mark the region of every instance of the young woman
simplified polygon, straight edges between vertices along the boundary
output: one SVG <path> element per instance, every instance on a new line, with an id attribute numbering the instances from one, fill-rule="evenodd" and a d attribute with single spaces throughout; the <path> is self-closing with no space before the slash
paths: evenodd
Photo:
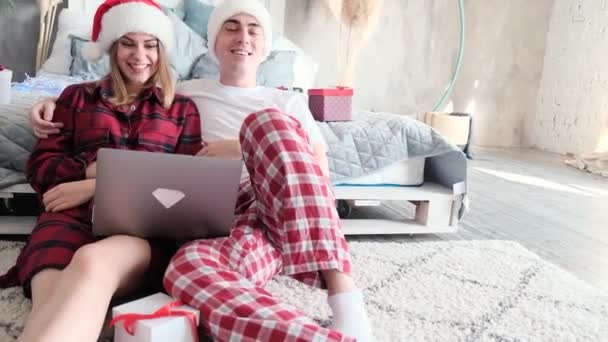
<path id="1" fill-rule="evenodd" d="M 95 187 L 96 157 L 99 147 L 183 154 L 194 154 L 201 149 L 201 132 L 200 119 L 195 105 L 190 99 L 176 95 L 166 52 L 173 46 L 174 35 L 171 22 L 153 0 L 108 0 L 97 9 L 94 20 L 92 42 L 87 51 L 91 60 L 104 51 L 110 54 L 111 73 L 99 82 L 73 85 L 65 89 L 57 101 L 54 121 L 62 124 L 61 133 L 50 135 L 38 142 L 28 162 L 26 172 L 29 180 L 47 210 L 37 219 L 37 224 L 12 269 L 0 279 L 0 287 L 22 285 L 26 296 L 31 296 L 33 307 L 19 341 L 97 341 L 111 298 L 124 294 L 142 285 L 162 284 L 162 276 L 168 262 L 175 250 L 167 243 L 120 235 L 99 239 L 91 233 L 92 199 Z"/>

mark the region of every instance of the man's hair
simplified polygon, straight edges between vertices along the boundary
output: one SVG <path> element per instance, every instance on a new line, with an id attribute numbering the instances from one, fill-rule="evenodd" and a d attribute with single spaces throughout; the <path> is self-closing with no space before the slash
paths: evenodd
<path id="1" fill-rule="evenodd" d="M 158 43 L 158 55 L 157 68 L 140 90 L 154 86 L 159 86 L 162 96 L 163 107 L 168 110 L 173 102 L 175 95 L 175 85 L 172 78 L 169 60 L 166 50 L 160 41 Z M 113 43 L 110 49 L 110 76 L 113 96 L 109 100 L 117 106 L 129 104 L 132 100 L 127 90 L 125 77 L 120 70 L 117 60 L 118 40 Z"/>

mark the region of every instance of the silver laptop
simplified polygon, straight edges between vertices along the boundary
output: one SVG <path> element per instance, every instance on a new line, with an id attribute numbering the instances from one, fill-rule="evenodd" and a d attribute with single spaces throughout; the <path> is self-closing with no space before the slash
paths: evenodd
<path id="1" fill-rule="evenodd" d="M 184 239 L 207 238 L 228 235 L 234 218 L 234 213 L 243 164 L 241 160 L 234 160 L 136 151 L 109 149 L 99 149 L 97 159 L 97 173 L 93 215 L 93 233 L 102 236 L 121 234 L 150 238 L 165 238 Z"/>

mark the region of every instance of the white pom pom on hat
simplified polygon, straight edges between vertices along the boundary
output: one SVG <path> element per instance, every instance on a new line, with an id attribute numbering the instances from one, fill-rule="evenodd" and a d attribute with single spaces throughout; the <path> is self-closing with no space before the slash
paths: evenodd
<path id="1" fill-rule="evenodd" d="M 81 52 L 82 56 L 88 61 L 94 62 L 95 61 L 99 60 L 102 56 L 104 52 L 99 44 L 94 42 L 86 42 L 85 44 L 84 42 Z"/>

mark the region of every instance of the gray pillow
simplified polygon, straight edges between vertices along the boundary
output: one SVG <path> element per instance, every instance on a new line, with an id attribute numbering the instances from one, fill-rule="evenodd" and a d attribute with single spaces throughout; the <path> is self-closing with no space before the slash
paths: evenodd
<path id="1" fill-rule="evenodd" d="M 207 52 L 206 44 L 207 44 L 206 40 L 200 36 L 180 19 L 179 16 L 172 12 L 167 10 L 166 12 L 170 20 L 172 21 L 175 33 L 175 48 L 171 51 L 169 51 L 169 56 L 171 65 L 178 73 L 179 80 L 183 80 L 187 79 L 191 72 L 193 66 L 197 59 Z"/>
<path id="2" fill-rule="evenodd" d="M 95 62 L 88 62 L 82 55 L 82 50 L 85 43 L 89 42 L 89 40 L 73 35 L 69 35 L 71 42 L 71 51 L 72 61 L 70 67 L 70 75 L 72 76 L 81 78 L 85 80 L 97 80 L 102 78 L 109 74 L 110 70 L 110 63 L 109 56 L 104 53 L 101 59 Z"/>
<path id="3" fill-rule="evenodd" d="M 296 52 L 292 51 L 272 51 L 267 59 L 258 67 L 257 80 L 258 85 L 270 87 L 292 87 L 294 80 L 294 74 L 293 74 Z M 202 78 L 209 79 L 219 79 L 219 67 L 206 53 L 197 60 L 192 69 L 190 79 L 198 79 Z"/>
<path id="4" fill-rule="evenodd" d="M 183 3 L 184 14 L 183 21 L 190 27 L 198 34 L 206 40 L 208 39 L 207 32 L 207 27 L 210 16 L 213 11 L 215 6 L 206 3 L 199 0 L 184 0 Z"/>

